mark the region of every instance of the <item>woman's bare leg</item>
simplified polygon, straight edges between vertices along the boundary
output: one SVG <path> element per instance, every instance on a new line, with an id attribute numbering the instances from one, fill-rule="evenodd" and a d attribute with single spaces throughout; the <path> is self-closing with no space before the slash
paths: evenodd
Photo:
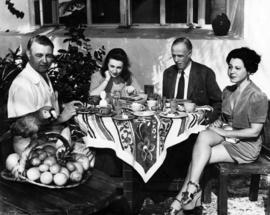
<path id="1" fill-rule="evenodd" d="M 218 135 L 215 132 L 208 130 L 201 132 L 198 137 L 194 146 L 193 150 L 192 161 L 189 166 L 186 178 L 185 179 L 183 185 L 181 189 L 176 197 L 177 200 L 179 200 L 179 201 L 175 201 L 171 204 L 171 208 L 180 209 L 181 207 L 180 201 L 181 201 L 183 192 L 187 191 L 187 185 L 188 183 L 191 179 L 192 167 L 193 169 L 192 165 L 194 165 L 193 159 L 197 160 L 198 158 L 194 157 L 198 154 L 204 153 L 205 149 L 203 148 L 206 148 L 206 150 L 210 151 L 211 149 L 210 145 L 212 145 L 220 143 L 223 139 L 222 137 Z M 203 159 L 208 161 L 211 154 L 211 152 L 208 152 L 209 155 L 205 157 L 204 155 L 202 158 Z M 206 145 L 202 147 L 195 147 L 196 145 L 200 145 L 203 144 L 200 142 L 204 142 L 203 143 L 204 144 Z M 199 178 L 198 180 L 192 182 L 198 183 Z M 191 190 L 191 192 L 194 192 L 196 190 Z M 194 153 L 195 150 L 199 150 L 195 152 Z M 195 186 L 194 189 L 196 189 Z"/>
<path id="2" fill-rule="evenodd" d="M 194 146 L 192 157 L 189 180 L 199 185 L 199 181 L 203 171 L 205 167 L 208 163 L 225 162 L 234 162 L 234 161 L 229 154 L 223 145 L 219 144 L 225 139 L 214 132 L 210 130 L 207 130 L 202 133 L 201 132 Z M 191 186 L 188 190 L 189 192 L 193 192 L 197 190 L 195 186 Z"/>

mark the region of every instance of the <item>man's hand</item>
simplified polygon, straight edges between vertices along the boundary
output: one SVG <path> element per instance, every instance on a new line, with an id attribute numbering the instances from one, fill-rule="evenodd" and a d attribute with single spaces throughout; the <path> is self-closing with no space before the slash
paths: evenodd
<path id="1" fill-rule="evenodd" d="M 63 123 L 61 122 L 65 122 L 67 121 L 75 115 L 76 115 L 76 110 L 78 107 L 78 105 L 83 105 L 82 102 L 78 101 L 74 101 L 67 103 L 63 105 L 64 108 L 58 119 L 58 122 Z"/>

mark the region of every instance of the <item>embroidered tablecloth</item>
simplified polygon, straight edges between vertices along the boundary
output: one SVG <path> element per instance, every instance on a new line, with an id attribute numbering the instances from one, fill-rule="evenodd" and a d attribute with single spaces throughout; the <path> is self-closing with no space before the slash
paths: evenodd
<path id="1" fill-rule="evenodd" d="M 100 117 L 93 114 L 80 114 L 76 117 L 76 121 L 81 129 L 85 132 L 86 136 L 83 139 L 87 147 L 106 148 L 110 148 L 114 150 L 119 158 L 133 167 L 141 176 L 146 183 L 161 165 L 165 159 L 167 152 L 167 148 L 186 140 L 190 134 L 199 132 L 205 129 L 205 126 L 201 125 L 203 118 L 202 113 L 188 113 L 186 117 L 180 118 L 166 118 L 156 115 L 145 117 L 137 117 L 131 120 L 117 120 L 110 117 Z"/>

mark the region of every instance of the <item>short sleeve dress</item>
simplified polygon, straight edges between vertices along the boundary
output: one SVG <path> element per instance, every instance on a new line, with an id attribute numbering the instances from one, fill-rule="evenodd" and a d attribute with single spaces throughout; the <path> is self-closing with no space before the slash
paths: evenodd
<path id="1" fill-rule="evenodd" d="M 236 85 L 226 87 L 223 92 L 222 97 L 222 117 L 224 121 L 232 126 L 234 130 L 248 128 L 251 126 L 251 123 L 265 123 L 267 115 L 268 106 L 268 102 L 267 97 L 253 82 L 250 82 L 243 91 L 239 97 L 239 98 L 232 109 L 231 102 L 233 98 L 233 93 L 236 88 Z M 249 163 L 257 159 L 259 155 L 261 149 L 262 143 L 262 138 L 260 134 L 258 137 L 252 138 L 240 139 L 240 142 L 234 143 L 224 141 L 223 144 L 226 149 L 232 158 L 238 163 Z"/>

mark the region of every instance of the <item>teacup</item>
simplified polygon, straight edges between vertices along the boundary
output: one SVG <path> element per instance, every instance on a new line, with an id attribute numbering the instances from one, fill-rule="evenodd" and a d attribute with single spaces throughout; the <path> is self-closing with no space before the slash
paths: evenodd
<path id="1" fill-rule="evenodd" d="M 192 102 L 185 102 L 184 104 L 184 108 L 186 112 L 194 112 L 196 107 L 196 104 Z"/>
<path id="2" fill-rule="evenodd" d="M 142 109 L 142 105 L 140 103 L 134 102 L 131 104 L 131 107 L 132 111 L 141 111 Z"/>
<path id="3" fill-rule="evenodd" d="M 153 110 L 156 109 L 157 105 L 157 100 L 147 100 L 147 105 L 149 110 Z"/>
<path id="4" fill-rule="evenodd" d="M 107 115 L 111 113 L 111 107 L 109 106 L 105 107 L 100 107 L 99 112 L 99 113 L 103 115 Z"/>

